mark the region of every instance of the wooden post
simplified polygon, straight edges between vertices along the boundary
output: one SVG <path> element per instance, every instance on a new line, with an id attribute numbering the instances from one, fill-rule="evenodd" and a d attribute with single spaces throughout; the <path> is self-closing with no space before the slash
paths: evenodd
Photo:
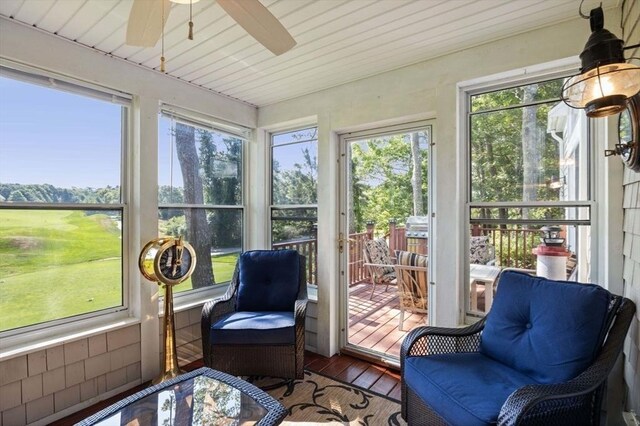
<path id="1" fill-rule="evenodd" d="M 374 232 L 375 222 L 371 221 L 368 221 L 366 225 L 366 227 L 367 239 L 372 240 L 373 238 Z"/>
<path id="2" fill-rule="evenodd" d="M 396 227 L 396 223 L 395 219 L 393 219 L 389 221 L 389 247 L 390 253 L 395 253 L 395 251 L 397 244 Z"/>

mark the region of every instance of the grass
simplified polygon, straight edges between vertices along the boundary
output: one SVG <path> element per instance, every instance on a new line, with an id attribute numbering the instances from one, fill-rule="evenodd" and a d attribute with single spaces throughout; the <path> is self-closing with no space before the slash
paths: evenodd
<path id="1" fill-rule="evenodd" d="M 78 211 L 36 211 L 5 210 L 0 212 L 0 313 L 0 331 L 41 323 L 122 305 L 120 233 L 114 221 L 104 214 L 87 215 Z M 211 256 L 217 284 L 231 280 L 238 253 Z M 187 280 L 174 288 L 174 292 L 186 291 L 192 288 L 191 281 Z"/>

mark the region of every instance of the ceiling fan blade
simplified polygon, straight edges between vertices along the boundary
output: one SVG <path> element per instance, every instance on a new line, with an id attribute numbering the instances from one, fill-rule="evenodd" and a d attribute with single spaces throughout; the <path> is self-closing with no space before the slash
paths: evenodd
<path id="1" fill-rule="evenodd" d="M 134 0 L 131 9 L 128 22 L 126 38 L 126 45 L 145 47 L 154 47 L 161 36 L 162 31 L 167 21 L 171 6 L 170 0 Z"/>
<path id="2" fill-rule="evenodd" d="M 217 0 L 218 4 L 241 26 L 253 37 L 259 42 L 276 55 L 282 54 L 294 47 L 297 43 L 284 27 L 266 7 L 261 4 L 259 0 Z"/>

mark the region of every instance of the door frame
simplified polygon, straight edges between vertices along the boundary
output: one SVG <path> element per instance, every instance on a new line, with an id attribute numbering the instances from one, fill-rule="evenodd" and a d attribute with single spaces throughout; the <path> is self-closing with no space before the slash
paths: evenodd
<path id="1" fill-rule="evenodd" d="M 339 167 L 338 190 L 339 232 L 338 241 L 342 235 L 344 247 L 347 247 L 348 229 L 347 199 L 348 193 L 347 185 L 349 169 L 347 161 L 348 157 L 348 148 L 353 141 L 379 136 L 385 136 L 422 130 L 430 127 L 431 140 L 427 148 L 428 158 L 428 166 L 427 177 L 428 181 L 427 202 L 427 215 L 429 219 L 429 237 L 427 242 L 428 258 L 428 267 L 427 277 L 429 296 L 428 301 L 429 319 L 435 311 L 436 290 L 432 265 L 435 254 L 433 249 L 435 212 L 433 196 L 434 192 L 433 163 L 436 129 L 436 119 L 428 119 L 389 126 L 371 128 L 363 130 L 338 134 L 339 142 Z M 339 254 L 338 310 L 339 318 L 339 350 L 364 357 L 371 361 L 378 361 L 384 364 L 399 367 L 399 359 L 392 356 L 357 346 L 348 342 L 348 324 L 349 320 L 348 305 L 349 290 L 348 279 L 348 248 Z"/>

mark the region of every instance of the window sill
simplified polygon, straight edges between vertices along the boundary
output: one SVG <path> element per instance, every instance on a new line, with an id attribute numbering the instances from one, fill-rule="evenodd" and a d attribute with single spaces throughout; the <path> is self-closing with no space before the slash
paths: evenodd
<path id="1" fill-rule="evenodd" d="M 3 338 L 0 347 L 0 362 L 13 358 L 57 346 L 80 339 L 89 337 L 126 327 L 141 322 L 138 318 L 125 317 L 109 319 L 106 323 L 104 317 L 96 317 L 82 321 L 82 328 L 78 327 L 78 322 L 59 327 L 55 331 L 50 328 L 44 327 L 38 330 L 14 336 Z"/>
<path id="2" fill-rule="evenodd" d="M 307 296 L 309 301 L 317 303 L 318 299 L 318 285 L 308 284 L 307 287 L 308 296 Z"/>
<path id="3" fill-rule="evenodd" d="M 213 299 L 224 295 L 228 288 L 228 284 L 221 284 L 210 288 L 199 290 L 186 292 L 182 294 L 174 295 L 174 312 L 182 312 L 199 306 L 203 306 L 206 302 Z M 161 302 L 159 315 L 163 317 L 164 304 Z"/>

